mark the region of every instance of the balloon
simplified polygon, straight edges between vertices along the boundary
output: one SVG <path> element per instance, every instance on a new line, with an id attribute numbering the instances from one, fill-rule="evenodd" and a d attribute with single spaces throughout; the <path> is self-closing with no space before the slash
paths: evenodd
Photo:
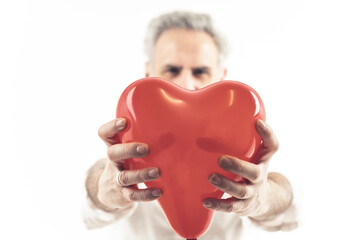
<path id="1" fill-rule="evenodd" d="M 157 187 L 162 189 L 163 194 L 158 200 L 170 224 L 176 233 L 186 239 L 196 239 L 203 235 L 208 229 L 212 221 L 214 212 L 202 206 L 202 200 L 209 197 L 221 198 L 224 193 L 213 186 L 208 182 L 208 176 L 215 171 L 235 181 L 243 181 L 241 177 L 221 169 L 218 165 L 219 156 L 226 155 L 234 156 L 243 160 L 255 162 L 254 157 L 261 146 L 262 141 L 255 128 L 255 123 L 257 119 L 265 120 L 265 110 L 261 98 L 253 89 L 242 83 L 235 81 L 220 81 L 198 90 L 187 90 L 162 78 L 145 78 L 134 82 L 125 89 L 118 102 L 116 117 L 125 117 L 127 121 L 127 128 L 118 134 L 121 143 L 136 142 L 142 142 L 149 145 L 149 153 L 146 157 L 127 159 L 124 164 L 126 169 L 139 169 L 149 167 L 158 167 L 161 172 L 161 178 L 144 184 L 148 187 Z"/>

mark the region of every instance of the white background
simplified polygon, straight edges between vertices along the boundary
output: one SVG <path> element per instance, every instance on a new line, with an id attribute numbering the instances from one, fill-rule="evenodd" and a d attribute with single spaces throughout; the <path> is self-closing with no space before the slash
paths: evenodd
<path id="1" fill-rule="evenodd" d="M 112 234 L 109 228 L 88 232 L 81 221 L 80 213 L 85 172 L 94 161 L 106 155 L 106 148 L 96 134 L 100 125 L 114 118 L 116 103 L 121 93 L 128 84 L 144 76 L 144 59 L 142 46 L 145 28 L 149 20 L 160 13 L 176 9 L 192 10 L 210 13 L 231 44 L 231 54 L 228 61 L 228 79 L 239 80 L 252 86 L 262 96 L 267 112 L 267 121 L 273 128 L 281 144 L 279 151 L 272 159 L 271 170 L 282 172 L 292 181 L 301 199 L 300 211 L 301 223 L 298 230 L 287 233 L 268 233 L 249 227 L 243 239 L 305 239 L 328 238 L 359 239 L 360 194 L 359 189 L 359 152 L 360 116 L 359 112 L 360 50 L 360 9 L 358 1 L 288 1 L 183 1 L 72 0 L 54 1 L 45 0 L 19 1 L 4 1 L 0 2 L 0 58 L 1 102 L 0 233 L 0 239 L 106 239 Z"/>

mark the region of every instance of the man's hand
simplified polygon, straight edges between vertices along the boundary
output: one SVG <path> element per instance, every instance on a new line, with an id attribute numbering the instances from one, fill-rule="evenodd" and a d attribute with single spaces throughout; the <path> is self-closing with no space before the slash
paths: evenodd
<path id="1" fill-rule="evenodd" d="M 259 221 L 272 219 L 287 209 L 292 200 L 292 190 L 290 184 L 285 177 L 277 173 L 272 173 L 268 174 L 267 171 L 270 159 L 280 146 L 271 128 L 262 121 L 258 119 L 256 126 L 257 131 L 263 140 L 263 145 L 257 157 L 259 162 L 255 164 L 230 156 L 225 155 L 219 158 L 219 166 L 225 170 L 241 176 L 247 180 L 243 183 L 238 183 L 218 173 L 212 173 L 209 177 L 209 182 L 220 190 L 229 194 L 234 197 L 227 199 L 220 199 L 208 198 L 203 200 L 203 206 L 216 211 L 230 212 L 234 212 L 242 216 L 248 216 Z"/>
<path id="2" fill-rule="evenodd" d="M 143 143 L 120 143 L 117 139 L 117 133 L 125 129 L 126 127 L 126 119 L 120 118 L 109 122 L 100 127 L 98 133 L 101 139 L 106 143 L 108 151 L 108 158 L 104 160 L 105 162 L 103 168 L 97 173 L 93 173 L 94 178 L 91 178 L 91 170 L 87 180 L 87 189 L 90 197 L 96 206 L 103 210 L 110 212 L 125 208 L 132 206 L 134 202 L 149 201 L 154 200 L 160 197 L 162 193 L 159 188 L 139 189 L 135 188 L 133 185 L 154 180 L 160 177 L 160 172 L 158 168 L 147 168 L 136 170 L 123 170 L 123 164 L 126 159 L 145 156 L 148 154 L 149 150 L 147 145 Z M 98 178 L 94 176 L 98 174 Z"/>

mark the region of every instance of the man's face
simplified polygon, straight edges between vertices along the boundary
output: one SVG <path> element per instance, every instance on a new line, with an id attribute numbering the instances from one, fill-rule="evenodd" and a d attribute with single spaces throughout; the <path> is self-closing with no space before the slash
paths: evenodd
<path id="1" fill-rule="evenodd" d="M 223 79 L 226 73 L 226 69 L 219 66 L 219 54 L 217 46 L 211 36 L 204 32 L 179 29 L 174 29 L 165 31 L 161 34 L 156 43 L 154 53 L 152 66 L 147 62 L 146 71 L 146 76 L 152 76 L 161 77 L 173 82 L 185 88 L 192 90 L 196 90 Z"/>

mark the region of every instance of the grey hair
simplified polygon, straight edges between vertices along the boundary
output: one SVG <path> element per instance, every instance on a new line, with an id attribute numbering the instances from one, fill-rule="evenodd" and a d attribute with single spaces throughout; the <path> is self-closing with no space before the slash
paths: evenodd
<path id="1" fill-rule="evenodd" d="M 207 14 L 202 14 L 190 12 L 182 11 L 174 11 L 176 12 L 167 13 L 155 18 L 149 23 L 145 37 L 144 50 L 149 62 L 151 63 L 153 58 L 154 50 L 156 42 L 162 33 L 167 30 L 174 29 L 183 29 L 206 32 L 212 37 L 219 50 L 219 65 L 222 65 L 226 59 L 228 54 L 228 48 L 226 40 L 215 28 L 213 24 L 212 18 Z"/>

